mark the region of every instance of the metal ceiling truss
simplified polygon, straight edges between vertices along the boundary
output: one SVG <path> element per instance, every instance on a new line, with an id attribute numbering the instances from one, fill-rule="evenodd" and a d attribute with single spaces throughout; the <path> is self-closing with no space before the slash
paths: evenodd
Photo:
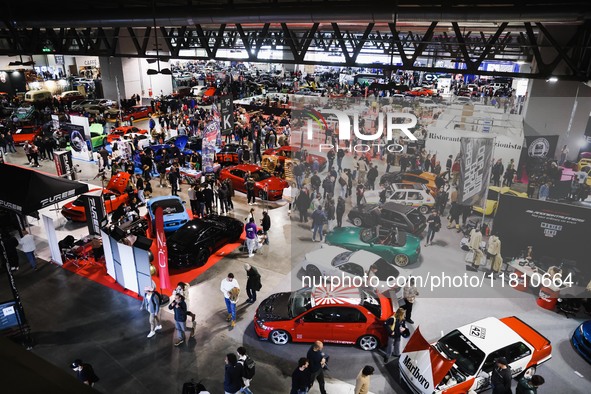
<path id="1" fill-rule="evenodd" d="M 353 25 L 342 23 L 316 23 L 291 25 L 287 23 L 197 25 L 174 27 L 159 27 L 156 32 L 165 41 L 165 47 L 160 49 L 164 56 L 176 59 L 207 59 L 269 62 L 292 64 L 316 64 L 334 66 L 379 68 L 389 70 L 401 68 L 420 71 L 493 75 L 533 78 L 546 78 L 553 76 L 563 79 L 587 81 L 591 79 L 591 22 L 587 21 L 573 26 L 565 43 L 562 35 L 562 45 L 545 24 L 524 22 L 502 22 L 477 30 L 456 22 L 434 22 L 427 26 L 412 26 L 410 30 L 395 23 L 357 23 Z M 0 30 L 0 55 L 53 53 L 71 55 L 131 57 L 151 57 L 154 29 L 150 27 L 104 28 L 16 28 L 6 23 Z M 478 69 L 484 61 L 510 61 L 535 62 L 536 69 L 530 73 L 521 72 L 483 71 Z M 403 65 L 363 63 L 358 60 L 360 54 L 381 54 L 401 59 Z M 261 59 L 259 55 L 263 48 L 283 51 L 281 59 Z M 330 53 L 340 58 L 335 61 L 316 61 L 308 55 L 314 52 Z M 458 63 L 458 68 L 437 67 L 437 61 L 446 59 Z M 220 53 L 221 48 L 243 53 L 235 56 Z M 198 55 L 188 55 L 182 50 L 190 50 Z M 548 54 L 555 56 L 548 62 Z"/>

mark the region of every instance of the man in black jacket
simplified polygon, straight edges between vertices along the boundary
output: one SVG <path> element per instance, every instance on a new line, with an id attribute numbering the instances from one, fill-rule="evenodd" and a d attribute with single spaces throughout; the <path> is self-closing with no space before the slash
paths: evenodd
<path id="1" fill-rule="evenodd" d="M 180 176 L 179 168 L 173 167 L 172 166 L 171 170 L 168 175 L 168 179 L 170 183 L 171 187 L 171 195 L 178 196 L 178 190 L 179 192 L 178 184 Z"/>
<path id="2" fill-rule="evenodd" d="M 491 384 L 493 388 L 492 394 L 508 394 L 512 393 L 511 386 L 512 379 L 512 375 L 511 370 L 505 357 L 500 357 L 495 360 L 496 368 L 493 370 L 491 378 Z"/>
<path id="3" fill-rule="evenodd" d="M 311 389 L 315 380 L 318 381 L 321 394 L 326 394 L 324 376 L 323 372 L 326 365 L 326 359 L 324 353 L 322 352 L 323 348 L 323 343 L 320 341 L 316 341 L 310 348 L 307 354 L 307 358 L 309 362 L 309 368 L 311 373 L 309 387 Z"/>
<path id="4" fill-rule="evenodd" d="M 95 382 L 99 381 L 99 379 L 96 375 L 91 365 L 87 363 L 83 363 L 82 359 L 77 359 L 69 366 L 77 373 L 77 378 L 85 384 L 91 387 L 93 386 Z"/>
<path id="5" fill-rule="evenodd" d="M 227 353 L 225 360 L 224 387 L 224 392 L 227 393 L 236 394 L 241 390 L 243 381 L 242 378 L 243 373 L 242 370 L 242 365 L 238 362 L 236 354 L 232 353 Z"/>
<path id="6" fill-rule="evenodd" d="M 290 394 L 297 394 L 306 393 L 308 390 L 310 379 L 309 363 L 307 358 L 301 357 L 298 362 L 298 367 L 293 371 L 292 376 L 292 385 L 291 389 Z"/>
<path id="7" fill-rule="evenodd" d="M 270 230 L 271 224 L 271 220 L 269 215 L 267 211 L 263 211 L 263 217 L 261 223 L 262 229 L 265 237 L 263 243 L 267 245 L 269 244 L 268 235 L 268 231 Z"/>
<path id="8" fill-rule="evenodd" d="M 256 302 L 256 292 L 262 288 L 261 281 L 261 276 L 256 268 L 246 263 L 244 266 L 247 276 L 246 290 L 248 297 L 247 303 L 252 303 Z"/>

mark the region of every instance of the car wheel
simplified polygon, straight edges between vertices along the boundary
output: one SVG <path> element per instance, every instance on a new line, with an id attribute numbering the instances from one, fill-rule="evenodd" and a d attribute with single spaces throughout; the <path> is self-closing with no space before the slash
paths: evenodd
<path id="1" fill-rule="evenodd" d="M 275 330 L 270 333 L 269 337 L 272 343 L 276 345 L 284 345 L 288 343 L 290 338 L 289 339 L 289 335 L 286 331 L 282 330 Z"/>
<path id="2" fill-rule="evenodd" d="M 358 346 L 363 350 L 368 351 L 372 351 L 374 350 L 378 347 L 379 343 L 376 337 L 372 335 L 364 335 L 358 339 Z"/>
<path id="3" fill-rule="evenodd" d="M 517 380 L 522 379 L 520 378 L 525 378 L 528 380 L 536 373 L 537 367 L 538 366 L 534 365 L 525 370 L 523 373 L 517 376 Z"/>
<path id="4" fill-rule="evenodd" d="M 407 266 L 409 262 L 409 258 L 408 256 L 403 254 L 399 254 L 394 257 L 394 264 L 399 267 L 403 267 Z"/>
<path id="5" fill-rule="evenodd" d="M 429 207 L 425 205 L 419 207 L 419 212 L 422 214 L 427 214 L 429 210 Z"/>
<path id="6" fill-rule="evenodd" d="M 197 257 L 197 262 L 199 266 L 201 266 L 205 265 L 209 257 L 210 257 L 210 253 L 208 249 L 201 249 L 198 254 Z"/>
<path id="7" fill-rule="evenodd" d="M 352 221 L 355 226 L 360 227 L 362 226 L 363 222 L 361 218 L 359 217 L 354 217 Z"/>
<path id="8" fill-rule="evenodd" d="M 312 265 L 311 265 L 307 267 L 306 272 L 307 276 L 308 276 L 311 278 L 320 278 L 322 275 L 321 271 L 316 266 Z"/>

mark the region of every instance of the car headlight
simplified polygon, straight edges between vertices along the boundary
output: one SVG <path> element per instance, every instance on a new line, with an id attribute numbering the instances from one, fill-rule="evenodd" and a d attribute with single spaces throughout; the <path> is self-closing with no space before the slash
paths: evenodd
<path id="1" fill-rule="evenodd" d="M 256 320 L 257 325 L 262 329 L 265 330 L 270 330 L 271 328 L 265 325 L 263 321 L 261 320 Z"/>

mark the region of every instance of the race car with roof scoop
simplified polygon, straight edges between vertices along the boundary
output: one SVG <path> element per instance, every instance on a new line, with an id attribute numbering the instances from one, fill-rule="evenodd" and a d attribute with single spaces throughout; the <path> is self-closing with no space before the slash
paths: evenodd
<path id="1" fill-rule="evenodd" d="M 454 394 L 485 391 L 491 387 L 491 376 L 497 362 L 501 361 L 509 366 L 513 377 L 518 378 L 523 376 L 528 378 L 535 374 L 537 367 L 551 358 L 552 347 L 550 341 L 529 325 L 516 316 L 501 318 L 490 317 L 468 324 L 453 330 L 431 345 L 424 339 L 418 328 L 414 332 L 399 359 L 400 374 L 402 379 L 414 393 L 439 393 Z"/>
<path id="2" fill-rule="evenodd" d="M 267 340 L 277 345 L 284 345 L 290 342 L 313 342 L 319 340 L 325 343 L 346 344 L 357 344 L 361 349 L 369 351 L 382 347 L 387 343 L 386 332 L 383 327 L 386 320 L 393 315 L 393 304 L 391 299 L 383 294 L 378 294 L 372 289 L 356 287 L 339 287 L 332 289 L 320 286 L 304 288 L 293 292 L 276 293 L 262 301 L 254 316 L 254 329 L 260 340 Z"/>

